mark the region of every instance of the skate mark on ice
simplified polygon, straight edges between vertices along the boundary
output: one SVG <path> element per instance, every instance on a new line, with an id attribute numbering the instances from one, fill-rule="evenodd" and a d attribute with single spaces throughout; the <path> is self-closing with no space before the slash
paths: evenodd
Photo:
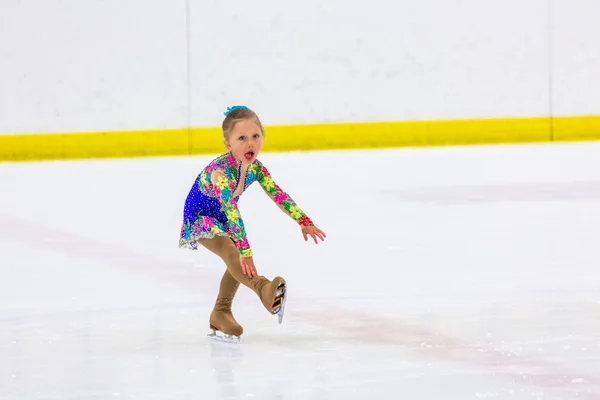
<path id="1" fill-rule="evenodd" d="M 483 203 L 492 203 L 522 201 L 528 202 L 582 200 L 593 200 L 600 199 L 600 181 L 577 182 L 569 181 L 567 182 L 539 182 L 460 185 L 424 187 L 400 190 L 389 190 L 385 191 L 388 195 L 402 200 L 424 204 L 449 205 L 457 205 Z"/>
<path id="2" fill-rule="evenodd" d="M 339 308 L 328 307 L 327 313 L 296 312 L 296 317 L 336 332 L 348 338 L 376 345 L 382 344 L 401 347 L 417 353 L 422 357 L 461 364 L 486 370 L 515 383 L 522 383 L 537 387 L 568 392 L 579 399 L 600 400 L 600 376 L 573 371 L 556 363 L 536 359 L 531 356 L 524 356 L 508 351 L 503 351 L 481 345 L 459 340 L 419 325 L 404 323 L 398 318 L 371 315 Z"/>
<path id="3" fill-rule="evenodd" d="M 91 260 L 103 262 L 108 266 L 122 271 L 139 273 L 145 277 L 152 277 L 163 282 L 168 282 L 195 292 L 206 290 L 212 292 L 215 288 L 215 279 L 219 280 L 225 269 L 216 257 L 212 258 L 207 252 L 206 259 L 215 263 L 214 273 L 194 267 L 190 264 L 173 259 L 140 252 L 117 244 L 105 242 L 22 219 L 0 215 L 0 235 L 6 234 L 10 239 L 15 239 L 34 247 L 65 254 L 85 260 Z M 175 240 L 173 247 L 177 247 L 177 240 Z M 84 261 L 81 267 L 85 267 Z"/>

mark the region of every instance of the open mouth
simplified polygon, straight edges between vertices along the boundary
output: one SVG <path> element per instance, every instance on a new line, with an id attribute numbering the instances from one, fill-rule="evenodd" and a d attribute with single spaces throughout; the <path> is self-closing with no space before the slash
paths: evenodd
<path id="1" fill-rule="evenodd" d="M 255 152 L 251 151 L 245 153 L 245 157 L 247 160 L 251 160 L 255 155 Z"/>

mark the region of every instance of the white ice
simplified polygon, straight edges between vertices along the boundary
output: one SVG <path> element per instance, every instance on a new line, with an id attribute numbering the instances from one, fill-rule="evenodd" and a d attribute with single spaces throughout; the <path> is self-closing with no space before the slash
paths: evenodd
<path id="1" fill-rule="evenodd" d="M 289 297 L 283 325 L 265 311 L 250 289 L 240 287 L 233 312 L 246 331 L 239 345 L 212 342 L 207 338 L 208 319 L 225 266 L 207 251 L 190 251 L 177 248 L 184 199 L 196 176 L 212 156 L 172 158 L 0 164 L 0 400 L 201 399 L 600 399 L 600 143 L 546 145 L 454 147 L 368 151 L 260 154 L 278 184 L 290 194 L 328 236 L 324 243 L 304 242 L 298 227 L 254 184 L 239 201 L 259 273 L 271 277 L 283 275 L 289 282 Z"/>

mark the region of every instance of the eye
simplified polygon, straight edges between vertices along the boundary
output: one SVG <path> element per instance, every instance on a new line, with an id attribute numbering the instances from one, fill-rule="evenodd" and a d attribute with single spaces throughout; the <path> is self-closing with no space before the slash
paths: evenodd
<path id="1" fill-rule="evenodd" d="M 256 132 L 253 136 L 255 140 L 256 139 L 260 138 L 260 135 L 257 133 Z"/>
<path id="2" fill-rule="evenodd" d="M 245 140 L 246 138 L 247 137 L 243 135 L 239 137 L 238 140 Z"/>

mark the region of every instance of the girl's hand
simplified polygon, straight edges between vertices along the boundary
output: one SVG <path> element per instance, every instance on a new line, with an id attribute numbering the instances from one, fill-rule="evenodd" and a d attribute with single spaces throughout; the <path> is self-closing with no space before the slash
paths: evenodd
<path id="1" fill-rule="evenodd" d="M 304 235 L 304 240 L 307 241 L 308 239 L 308 235 L 310 235 L 313 239 L 316 245 L 318 243 L 317 238 L 318 236 L 323 242 L 326 235 L 322 230 L 321 230 L 315 226 L 314 225 L 312 226 L 303 226 L 302 229 L 303 237 Z"/>
<path id="2" fill-rule="evenodd" d="M 241 257 L 240 255 L 240 262 L 243 273 L 247 275 L 249 278 L 256 277 L 257 275 L 256 269 L 252 257 Z"/>

